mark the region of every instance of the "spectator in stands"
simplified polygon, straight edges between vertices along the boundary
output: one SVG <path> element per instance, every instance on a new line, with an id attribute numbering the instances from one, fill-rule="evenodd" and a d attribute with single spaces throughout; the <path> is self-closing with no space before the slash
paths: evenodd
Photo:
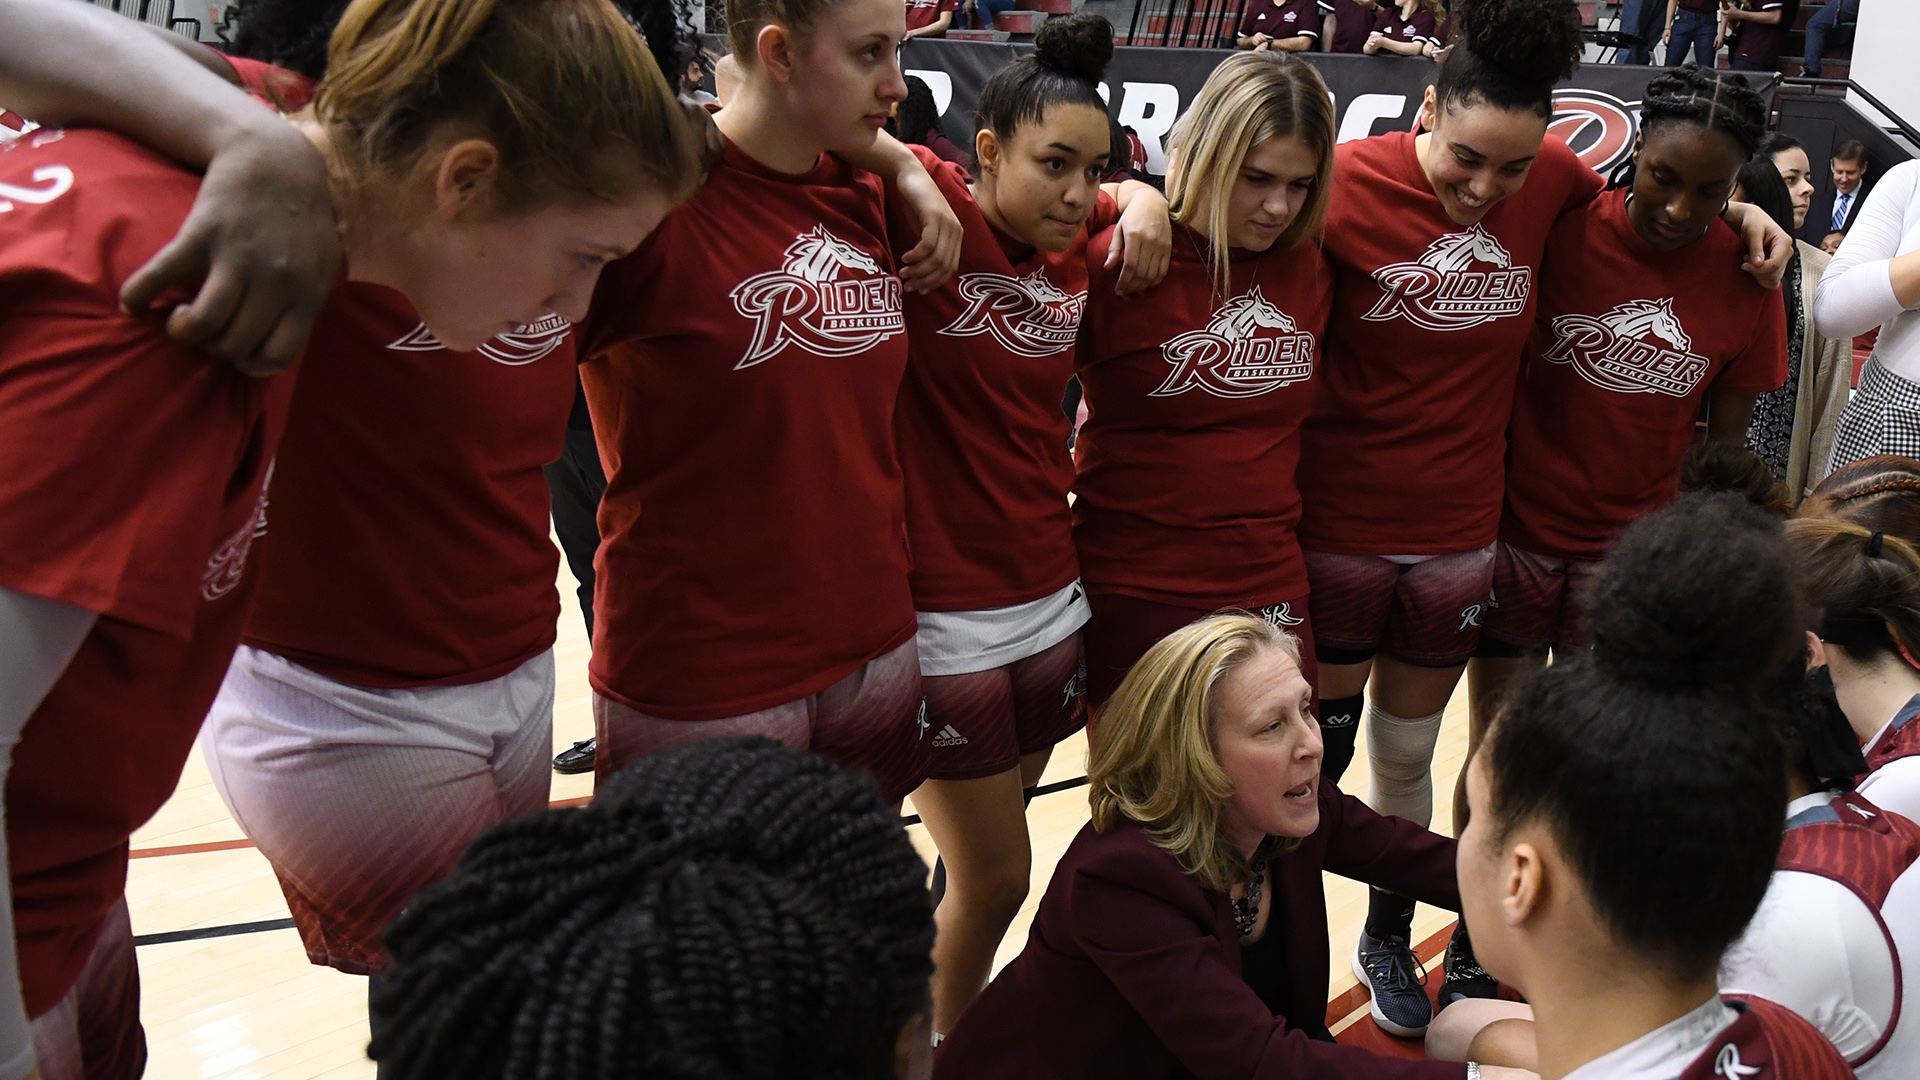
<path id="1" fill-rule="evenodd" d="M 1869 165 L 1864 144 L 1857 140 L 1847 140 L 1834 148 L 1830 166 L 1833 188 L 1814 197 L 1806 222 L 1798 235 L 1830 253 L 1836 250 L 1840 240 L 1852 227 L 1866 199 L 1870 186 L 1867 182 Z"/>
<path id="2" fill-rule="evenodd" d="M 1822 77 L 1822 57 L 1825 50 L 1828 34 L 1840 28 L 1850 32 L 1858 19 L 1860 0 L 1826 0 L 1812 17 L 1805 29 L 1804 74 L 1811 77 Z"/>
<path id="3" fill-rule="evenodd" d="M 1372 30 L 1379 5 L 1376 0 L 1318 0 L 1318 7 L 1323 16 L 1321 39 L 1325 51 L 1352 54 L 1362 53 Z"/>
<path id="4" fill-rule="evenodd" d="M 1435 41 L 1439 20 L 1445 15 L 1440 0 L 1399 0 L 1381 4 L 1373 28 L 1361 51 L 1369 55 L 1387 54 L 1406 56 L 1421 56 L 1427 45 Z"/>
<path id="5" fill-rule="evenodd" d="M 974 163 L 971 156 L 947 138 L 939 126 L 937 105 L 930 87 L 925 81 L 910 74 L 904 78 L 908 96 L 898 105 L 895 117 L 896 134 L 901 142 L 924 146 L 944 160 L 953 162 L 971 174 Z"/>
<path id="6" fill-rule="evenodd" d="M 959 10 L 962 27 L 978 29 L 993 29 L 995 17 L 1002 12 L 1010 10 L 1015 6 L 1016 0 L 959 0 L 960 4 Z"/>
<path id="7" fill-rule="evenodd" d="M 1732 39 L 1730 65 L 1735 71 L 1774 71 L 1799 11 L 1799 0 L 1722 0 L 1727 38 Z"/>
<path id="8" fill-rule="evenodd" d="M 1249 0 L 1239 26 L 1236 44 L 1239 49 L 1298 52 L 1317 50 L 1321 37 L 1319 0 Z"/>
<path id="9" fill-rule="evenodd" d="M 1920 161 L 1907 161 L 1891 168 L 1866 200 L 1867 205 L 1833 259 L 1815 295 L 1814 313 L 1822 333 L 1849 338 L 1879 327 L 1877 342 L 1837 428 L 1833 458 L 1834 469 L 1862 458 L 1888 454 L 1920 458 Z"/>
<path id="10" fill-rule="evenodd" d="M 958 9 L 958 0 L 906 0 L 906 38 L 943 36 L 953 25 L 955 13 Z"/>
<path id="11" fill-rule="evenodd" d="M 1745 442 L 1785 484 L 1795 504 L 1826 475 L 1836 425 L 1851 386 L 1851 340 L 1827 338 L 1815 327 L 1811 312 L 1812 299 L 1831 257 L 1804 240 L 1795 240 L 1796 251 L 1783 281 L 1782 298 L 1787 308 L 1789 375 L 1783 387 L 1757 397 Z M 1774 132 L 1762 142 L 1758 155 L 1742 169 L 1734 199 L 1759 205 L 1785 229 L 1796 231 L 1806 218 L 1813 187 L 1807 176 L 1809 164 L 1805 150 L 1792 137 Z"/>
<path id="12" fill-rule="evenodd" d="M 1624 0 L 1619 17 L 1618 32 L 1636 39 L 1636 44 L 1618 46 L 1614 59 L 1615 64 L 1643 66 L 1653 64 L 1652 51 L 1664 4 L 1659 0 Z"/>
<path id="13" fill-rule="evenodd" d="M 712 58 L 702 50 L 695 49 L 682 74 L 679 90 L 681 96 L 703 106 L 717 105 L 718 101 L 717 97 L 703 88 L 711 68 Z"/>
<path id="14" fill-rule="evenodd" d="M 1721 43 L 1721 21 L 1719 15 L 1718 0 L 1668 0 L 1665 31 L 1661 41 L 1667 46 L 1666 61 L 1668 66 L 1682 66 L 1691 50 L 1697 65 L 1709 69 L 1715 68 L 1715 57 Z"/>

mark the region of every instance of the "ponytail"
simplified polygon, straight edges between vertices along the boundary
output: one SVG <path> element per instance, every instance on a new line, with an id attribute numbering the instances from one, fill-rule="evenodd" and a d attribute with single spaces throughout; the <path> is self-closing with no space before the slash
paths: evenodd
<path id="1" fill-rule="evenodd" d="M 327 126 L 351 180 L 403 173 L 415 164 L 437 131 L 455 123 L 494 143 L 502 159 L 496 197 L 519 210 L 576 199 L 619 202 L 645 189 L 679 198 L 697 182 L 701 168 L 700 146 L 690 122 L 637 30 L 608 0 L 352 0 L 334 31 L 328 49 L 328 71 L 314 102 L 316 117 Z"/>
<path id="2" fill-rule="evenodd" d="M 1913 667 L 1920 664 L 1920 552 L 1899 537 L 1845 521 L 1804 518 L 1788 523 L 1786 535 L 1800 557 L 1809 601 L 1817 609 L 1817 636 L 1859 663 L 1871 663 L 1897 656 Z"/>

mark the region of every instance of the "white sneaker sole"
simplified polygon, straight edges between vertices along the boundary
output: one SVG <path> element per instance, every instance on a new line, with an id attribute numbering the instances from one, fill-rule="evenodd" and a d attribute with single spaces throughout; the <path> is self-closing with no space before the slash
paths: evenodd
<path id="1" fill-rule="evenodd" d="M 1383 1030 L 1393 1035 L 1405 1038 L 1419 1038 L 1424 1036 L 1428 1025 L 1423 1025 L 1417 1028 L 1408 1028 L 1395 1023 L 1384 1015 L 1377 1002 L 1372 999 L 1372 988 L 1371 983 L 1360 961 L 1358 945 L 1350 957 L 1350 968 L 1361 985 L 1369 990 L 1370 1014 L 1374 1022 Z"/>

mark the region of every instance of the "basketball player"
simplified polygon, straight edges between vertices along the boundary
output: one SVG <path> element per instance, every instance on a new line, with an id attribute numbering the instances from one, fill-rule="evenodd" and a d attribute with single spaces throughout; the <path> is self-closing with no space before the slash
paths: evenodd
<path id="1" fill-rule="evenodd" d="M 1300 508 L 1294 481 L 1300 422 L 1312 399 L 1311 382 L 1331 298 L 1332 277 L 1314 242 L 1330 195 L 1334 133 L 1331 103 L 1314 69 L 1280 53 L 1262 50 L 1232 57 L 1215 69 L 1173 137 L 1168 179 L 1177 231 L 1169 278 L 1137 302 L 1117 300 L 1095 282 L 1083 331 L 1078 370 L 1092 411 L 1077 448 L 1075 538 L 1094 610 L 1087 632 L 1091 701 L 1102 704 L 1142 654 L 1165 635 L 1219 608 L 1245 608 L 1303 640 L 1303 673 L 1314 682 L 1305 571 L 1294 531 Z M 1343 763 L 1329 761 L 1324 774 L 1337 779 Z M 1093 242 L 1097 258 L 1108 238 Z"/>
<path id="2" fill-rule="evenodd" d="M 169 342 L 159 320 L 119 313 L 119 285 L 182 221 L 197 186 L 193 174 L 112 134 L 48 130 L 15 147 L 0 164 L 13 206 L 4 219 L 10 304 L 0 389 L 14 469 L 0 488 L 8 530 L 2 594 L 48 628 L 19 640 L 53 659 L 16 755 L 7 795 L 19 970 L 46 1077 L 137 1076 L 144 1062 L 133 954 L 121 896 L 128 835 L 166 799 L 241 633 L 259 577 L 248 556 L 266 527 L 267 492 L 293 380 L 253 381 Z M 670 96 L 649 99 L 645 47 L 617 11 L 595 0 L 563 0 L 526 10 L 464 0 L 359 0 L 333 40 L 335 73 L 300 129 L 334 164 L 334 203 L 355 279 L 392 290 L 449 346 L 470 350 L 501 330 L 504 312 L 584 309 L 598 268 L 569 268 L 578 251 L 635 247 L 696 175 L 691 136 Z M 138 93 L 220 100 L 192 61 L 105 33 L 106 50 L 130 49 L 125 81 Z M 452 110 L 430 87 L 467 85 L 483 67 L 518 103 L 541 142 L 501 115 Z M 573 67 L 560 85 L 617 86 L 615 116 L 568 99 L 546 75 Z M 370 123 L 388 104 L 413 96 L 417 126 L 398 133 Z M 517 257 L 474 263 L 472 251 L 500 245 L 512 231 Z M 89 783 L 71 779 L 71 747 L 88 745 Z M 412 41 L 423 23 L 455 27 L 430 43 Z M 260 107 L 232 90 L 230 112 Z M 87 457 L 100 446 L 113 448 L 111 463 Z M 517 206 L 510 224 L 497 207 Z"/>
<path id="3" fill-rule="evenodd" d="M 1777 674 L 1805 643 L 1791 558 L 1773 522 L 1731 496 L 1689 496 L 1631 526 L 1610 555 L 1589 612 L 1595 648 L 1532 674 L 1504 708 L 1468 765 L 1472 815 L 1459 846 L 1460 891 L 1480 959 L 1533 1005 L 1532 1061 L 1489 1052 L 1517 1022 L 1489 1026 L 1469 1046 L 1473 1060 L 1531 1067 L 1543 1075 L 1612 1080 L 1656 1076 L 1698 1080 L 1839 1080 L 1854 1075 L 1831 1042 L 1806 1020 L 1773 1001 L 1722 997 L 1715 980 L 1724 950 L 1746 929 L 1767 893 L 1787 808 L 1785 752 L 1774 725 L 1758 721 Z M 1453 1008 L 1471 1010 L 1497 1003 L 1466 1000 Z"/>
<path id="4" fill-rule="evenodd" d="M 1097 87 L 1113 48 L 1111 24 L 1101 15 L 1085 13 L 1049 21 L 1035 38 L 1035 52 L 996 71 L 979 94 L 978 180 L 926 150 L 919 154 L 959 216 L 966 236 L 958 278 L 935 292 L 904 298 L 910 352 L 894 424 L 905 488 L 918 654 L 930 728 L 931 778 L 914 793 L 914 805 L 940 850 L 946 876 L 935 949 L 934 1032 L 945 1032 L 986 981 L 995 950 L 1028 891 L 1031 858 L 1021 791 L 1036 784 L 1054 745 L 1084 724 L 1084 669 L 1079 629 L 1089 615 L 1071 537 L 1071 424 L 1057 403 L 1072 372 L 1073 348 L 1088 295 L 1087 235 L 1121 223 L 1107 262 L 1143 265 L 1116 267 L 1105 287 L 1133 289 L 1156 280 L 1167 264 L 1166 202 L 1151 186 L 1132 180 L 1102 188 L 1111 143 L 1107 115 Z"/>
<path id="5" fill-rule="evenodd" d="M 597 781 L 640 755 L 701 738 L 758 732 L 874 774 L 886 799 L 896 802 L 925 779 L 930 746 L 922 709 L 900 475 L 892 419 L 907 357 L 901 289 L 929 290 L 949 278 L 957 259 L 933 263 L 929 243 L 897 256 L 886 221 L 888 199 L 879 177 L 828 154 L 889 148 L 918 165 L 910 153 L 880 134 L 893 103 L 905 95 L 895 50 L 905 26 L 898 0 L 747 0 L 729 7 L 729 35 L 744 78 L 730 104 L 715 116 L 727 146 L 706 187 L 636 254 L 613 268 L 584 342 L 582 375 L 610 484 L 602 506 L 592 681 L 596 693 Z"/>
<path id="6" fill-rule="evenodd" d="M 1776 296 L 1736 268 L 1741 240 L 1717 217 L 1765 132 L 1766 104 L 1744 82 L 1695 69 L 1674 69 L 1653 78 L 1645 94 L 1631 187 L 1612 191 L 1559 220 L 1548 240 L 1537 315 L 1508 432 L 1505 503 L 1495 557 L 1493 607 L 1484 621 L 1480 657 L 1472 662 L 1475 709 L 1483 719 L 1520 666 L 1543 659 L 1545 650 L 1585 647 L 1578 596 L 1608 545 L 1633 519 L 1673 499 L 1703 397 L 1709 402 L 1708 438 L 1730 446 L 1743 446 L 1754 397 L 1782 384 L 1787 373 L 1785 316 Z"/>
<path id="7" fill-rule="evenodd" d="M 1302 431 L 1300 540 L 1306 554 L 1324 721 L 1331 733 L 1353 727 L 1371 676 L 1367 715 L 1372 807 L 1426 825 L 1432 814 L 1431 759 L 1442 716 L 1489 609 L 1493 555 L 1503 490 L 1503 444 L 1524 341 L 1532 325 L 1536 276 L 1549 231 L 1558 217 L 1593 200 L 1603 184 L 1559 139 L 1545 139 L 1553 85 L 1571 73 L 1583 45 L 1573 0 L 1479 0 L 1458 13 L 1459 30 L 1421 109 L 1421 134 L 1394 133 L 1343 143 L 1336 156 L 1339 181 L 1323 243 L 1337 280 L 1319 395 Z M 1375 892 L 1353 967 L 1372 988 L 1375 1021 L 1395 1034 L 1419 1034 L 1432 1015 L 1411 951 L 1411 902 Z M 1776 281 L 1791 242 L 1763 213 L 1738 207 L 1752 257 Z M 1489 996 L 1495 988 L 1455 949 L 1449 968 L 1470 981 L 1461 989 Z"/>

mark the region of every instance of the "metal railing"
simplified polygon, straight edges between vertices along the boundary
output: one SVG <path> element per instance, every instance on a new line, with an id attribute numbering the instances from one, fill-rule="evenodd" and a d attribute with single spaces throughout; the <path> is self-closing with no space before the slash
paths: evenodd
<path id="1" fill-rule="evenodd" d="M 1778 82 L 1783 85 L 1807 86 L 1813 88 L 1831 88 L 1847 90 L 1857 94 L 1884 117 L 1911 142 L 1920 147 L 1920 131 L 1859 84 L 1851 79 L 1835 79 L 1804 76 L 1780 76 Z"/>
<path id="2" fill-rule="evenodd" d="M 1138 0 L 1128 26 L 1128 43 L 1132 45 L 1149 45 L 1202 48 L 1232 47 L 1245 0 Z M 1158 31 L 1151 28 L 1155 18 L 1165 20 Z"/>

